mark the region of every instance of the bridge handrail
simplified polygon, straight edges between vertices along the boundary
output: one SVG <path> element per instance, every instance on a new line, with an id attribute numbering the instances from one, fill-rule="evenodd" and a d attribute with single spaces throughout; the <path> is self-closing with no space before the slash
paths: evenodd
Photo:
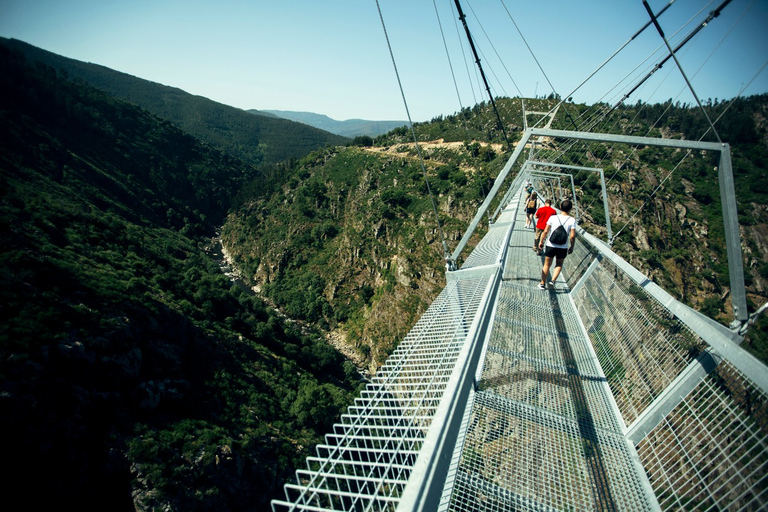
<path id="1" fill-rule="evenodd" d="M 478 210 L 450 258 L 452 263 L 457 262 L 466 245 L 498 193 L 531 137 L 538 136 L 600 142 L 712 151 L 717 152 L 720 156 L 718 166 L 718 178 L 723 215 L 732 303 L 735 318 L 731 327 L 737 330 L 749 320 L 746 298 L 742 253 L 740 242 L 737 208 L 735 196 L 729 144 L 723 143 L 716 143 L 684 140 L 620 135 L 601 133 L 529 128 L 523 132 L 523 136 L 505 165 L 497 177 L 491 190 Z M 518 174 L 512 184 L 516 190 L 523 173 Z"/>
<path id="2" fill-rule="evenodd" d="M 756 383 L 764 393 L 768 393 L 768 375 L 765 371 L 765 365 L 739 346 L 743 338 L 726 327 L 679 301 L 614 252 L 603 242 L 580 227 L 579 232 L 579 237 L 588 242 L 597 250 L 601 257 L 609 260 L 658 302 L 705 341 L 717 354 L 729 360 L 741 371 Z"/>

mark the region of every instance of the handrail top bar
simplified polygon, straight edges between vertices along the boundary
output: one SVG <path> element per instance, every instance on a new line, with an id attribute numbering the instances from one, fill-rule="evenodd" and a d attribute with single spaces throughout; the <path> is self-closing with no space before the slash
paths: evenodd
<path id="1" fill-rule="evenodd" d="M 528 176 L 535 177 L 550 177 L 554 176 L 559 177 L 566 177 L 571 176 L 572 178 L 572 173 L 567 173 L 552 171 L 537 170 L 528 172 Z"/>
<path id="2" fill-rule="evenodd" d="M 599 167 L 590 167 L 578 166 L 537 161 L 532 160 L 528 160 L 524 165 L 532 165 L 530 166 L 538 165 L 546 167 L 554 167 L 567 169 L 578 170 L 595 171 L 604 170 Z M 529 172 L 531 173 L 536 172 L 540 172 L 540 170 L 531 169 Z"/>
<path id="3" fill-rule="evenodd" d="M 593 141 L 602 142 L 612 142 L 630 144 L 655 146 L 717 151 L 721 151 L 728 147 L 728 143 L 710 142 L 705 142 L 677 139 L 668 139 L 622 135 L 602 133 L 569 131 L 562 130 L 530 128 L 531 136 L 544 136 Z"/>

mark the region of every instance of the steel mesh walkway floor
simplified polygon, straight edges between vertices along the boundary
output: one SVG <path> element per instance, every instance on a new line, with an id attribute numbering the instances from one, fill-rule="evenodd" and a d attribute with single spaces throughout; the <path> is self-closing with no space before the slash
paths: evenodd
<path id="1" fill-rule="evenodd" d="M 491 334 L 487 345 L 471 412 L 466 418 L 466 434 L 453 478 L 453 489 L 449 510 L 647 510 L 653 508 L 647 499 L 645 478 L 634 449 L 623 436 L 619 413 L 564 282 L 559 280 L 553 288 L 541 291 L 537 286 L 543 261 L 532 249 L 535 230 L 525 227 L 525 214 L 515 203 L 505 211 L 499 221 L 515 221 Z"/>

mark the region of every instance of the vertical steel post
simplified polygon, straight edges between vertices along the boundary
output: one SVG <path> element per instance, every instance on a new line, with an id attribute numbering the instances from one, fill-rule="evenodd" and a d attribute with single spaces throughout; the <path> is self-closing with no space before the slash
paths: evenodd
<path id="1" fill-rule="evenodd" d="M 604 207 L 604 211 L 606 222 L 607 232 L 609 244 L 611 243 L 612 239 L 612 231 L 610 219 L 608 200 L 606 186 L 603 169 L 599 169 L 603 199 Z"/>
<path id="2" fill-rule="evenodd" d="M 736 200 L 732 170 L 732 166 L 729 145 L 723 143 L 723 148 L 720 152 L 720 159 L 718 167 L 718 178 L 720 190 L 727 253 L 732 301 L 735 319 L 731 327 L 738 327 L 749 319 L 746 301 L 742 252 L 740 244 L 740 235 Z"/>

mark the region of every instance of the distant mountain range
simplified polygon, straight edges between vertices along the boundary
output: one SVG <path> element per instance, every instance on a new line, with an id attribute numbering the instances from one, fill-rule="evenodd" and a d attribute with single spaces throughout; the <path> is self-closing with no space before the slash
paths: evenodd
<path id="1" fill-rule="evenodd" d="M 345 145 L 349 140 L 326 130 L 322 131 L 305 122 L 299 124 L 281 116 L 254 116 L 244 110 L 219 103 L 203 97 L 190 94 L 180 89 L 146 80 L 96 64 L 79 61 L 58 55 L 17 40 L 0 37 L 0 45 L 22 53 L 30 63 L 41 62 L 71 81 L 82 81 L 93 87 L 132 103 L 166 120 L 191 135 L 251 164 L 268 164 L 301 157 L 316 149 L 331 145 Z"/>
<path id="2" fill-rule="evenodd" d="M 408 124 L 407 121 L 376 121 L 357 119 L 352 119 L 341 121 L 335 120 L 325 115 L 308 112 L 275 110 L 248 110 L 248 112 L 263 115 L 272 115 L 281 118 L 305 124 L 340 136 L 352 138 L 365 135 L 373 137 L 386 133 L 394 129 Z"/>

